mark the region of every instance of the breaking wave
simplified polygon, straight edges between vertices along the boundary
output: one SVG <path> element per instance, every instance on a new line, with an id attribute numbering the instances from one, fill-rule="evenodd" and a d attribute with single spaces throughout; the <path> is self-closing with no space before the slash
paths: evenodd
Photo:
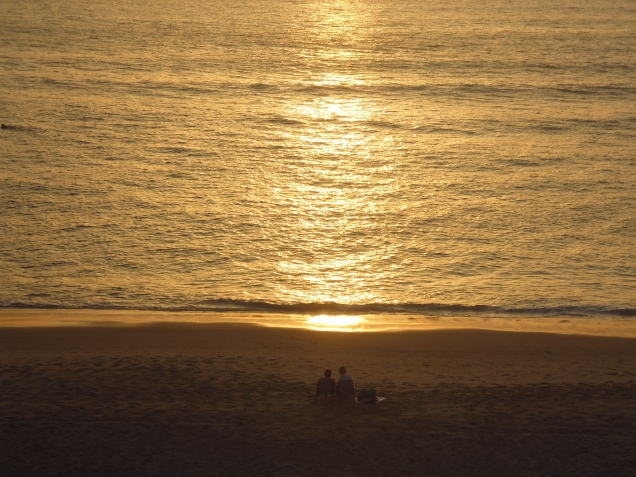
<path id="1" fill-rule="evenodd" d="M 436 316 L 490 316 L 507 317 L 591 317 L 595 316 L 614 317 L 636 317 L 636 308 L 615 308 L 599 306 L 549 306 L 527 307 L 430 303 L 407 303 L 395 304 L 379 303 L 357 304 L 321 303 L 275 303 L 263 301 L 252 301 L 229 299 L 214 299 L 181 306 L 160 306 L 136 307 L 94 304 L 79 305 L 38 304 L 14 303 L 0 305 L 0 308 L 72 309 L 169 311 L 174 312 L 184 311 L 217 312 L 265 313 L 302 314 L 340 314 L 349 315 L 372 314 L 412 314 Z"/>

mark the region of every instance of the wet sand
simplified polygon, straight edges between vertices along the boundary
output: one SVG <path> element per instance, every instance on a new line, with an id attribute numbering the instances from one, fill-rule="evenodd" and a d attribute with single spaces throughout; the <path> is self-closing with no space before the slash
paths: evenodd
<path id="1" fill-rule="evenodd" d="M 0 308 L 0 327 L 117 326 L 133 326 L 163 323 L 186 323 L 209 324 L 229 323 L 236 324 L 253 324 L 281 328 L 313 329 L 323 331 L 408 331 L 464 329 L 601 336 L 636 338 L 636 320 L 624 317 L 570 317 L 564 318 L 533 316 L 516 317 L 470 316 L 439 316 L 403 314 L 342 315 L 338 316 L 297 314 L 240 312 L 125 310 L 19 308 Z"/>
<path id="2" fill-rule="evenodd" d="M 389 333 L 340 333 L 239 325 L 190 323 L 108 327 L 0 328 L 0 467 L 2 475 L 53 476 L 118 475 L 321 476 L 325 475 L 526 476 L 633 476 L 636 468 L 636 339 L 537 333 L 518 333 L 475 330 L 441 330 Z M 336 370 L 346 364 L 358 388 L 373 387 L 388 400 L 379 406 L 314 402 L 314 385 L 326 367 Z"/>

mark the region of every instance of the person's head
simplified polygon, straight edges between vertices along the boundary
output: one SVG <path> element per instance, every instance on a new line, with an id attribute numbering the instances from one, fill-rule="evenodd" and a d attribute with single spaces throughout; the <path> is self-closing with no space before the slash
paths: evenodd
<path id="1" fill-rule="evenodd" d="M 347 373 L 346 367 L 343 366 L 339 368 L 339 374 L 342 375 L 346 374 L 346 371 Z"/>
<path id="2" fill-rule="evenodd" d="M 332 374 L 331 370 L 328 369 L 324 371 L 324 375 L 326 378 L 330 378 L 331 374 Z"/>

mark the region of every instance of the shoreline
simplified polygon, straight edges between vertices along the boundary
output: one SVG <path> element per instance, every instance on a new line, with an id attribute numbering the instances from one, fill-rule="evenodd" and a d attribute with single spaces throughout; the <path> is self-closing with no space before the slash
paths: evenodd
<path id="1" fill-rule="evenodd" d="M 221 323 L 259 325 L 265 327 L 347 332 L 404 332 L 451 329 L 460 330 L 482 330 L 530 333 L 545 333 L 636 338 L 636 319 L 607 317 L 522 317 L 438 316 L 406 314 L 321 315 L 241 312 L 180 311 L 112 310 L 77 309 L 11 308 L 0 308 L 0 328 L 63 327 L 87 327 L 98 326 L 125 327 L 164 323 L 216 324 Z"/>

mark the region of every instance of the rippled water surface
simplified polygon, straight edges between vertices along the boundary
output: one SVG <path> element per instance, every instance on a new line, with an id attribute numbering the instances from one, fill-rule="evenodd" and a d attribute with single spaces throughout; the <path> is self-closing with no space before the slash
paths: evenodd
<path id="1" fill-rule="evenodd" d="M 12 127 L 0 131 L 0 305 L 184 309 L 253 309 L 302 311 L 463 313 L 467 312 L 610 313 L 633 315 L 636 304 L 636 10 L 633 0 L 586 2 L 519 1 L 455 2 L 384 0 L 256 1 L 14 1 L 0 0 L 0 121 Z"/>

